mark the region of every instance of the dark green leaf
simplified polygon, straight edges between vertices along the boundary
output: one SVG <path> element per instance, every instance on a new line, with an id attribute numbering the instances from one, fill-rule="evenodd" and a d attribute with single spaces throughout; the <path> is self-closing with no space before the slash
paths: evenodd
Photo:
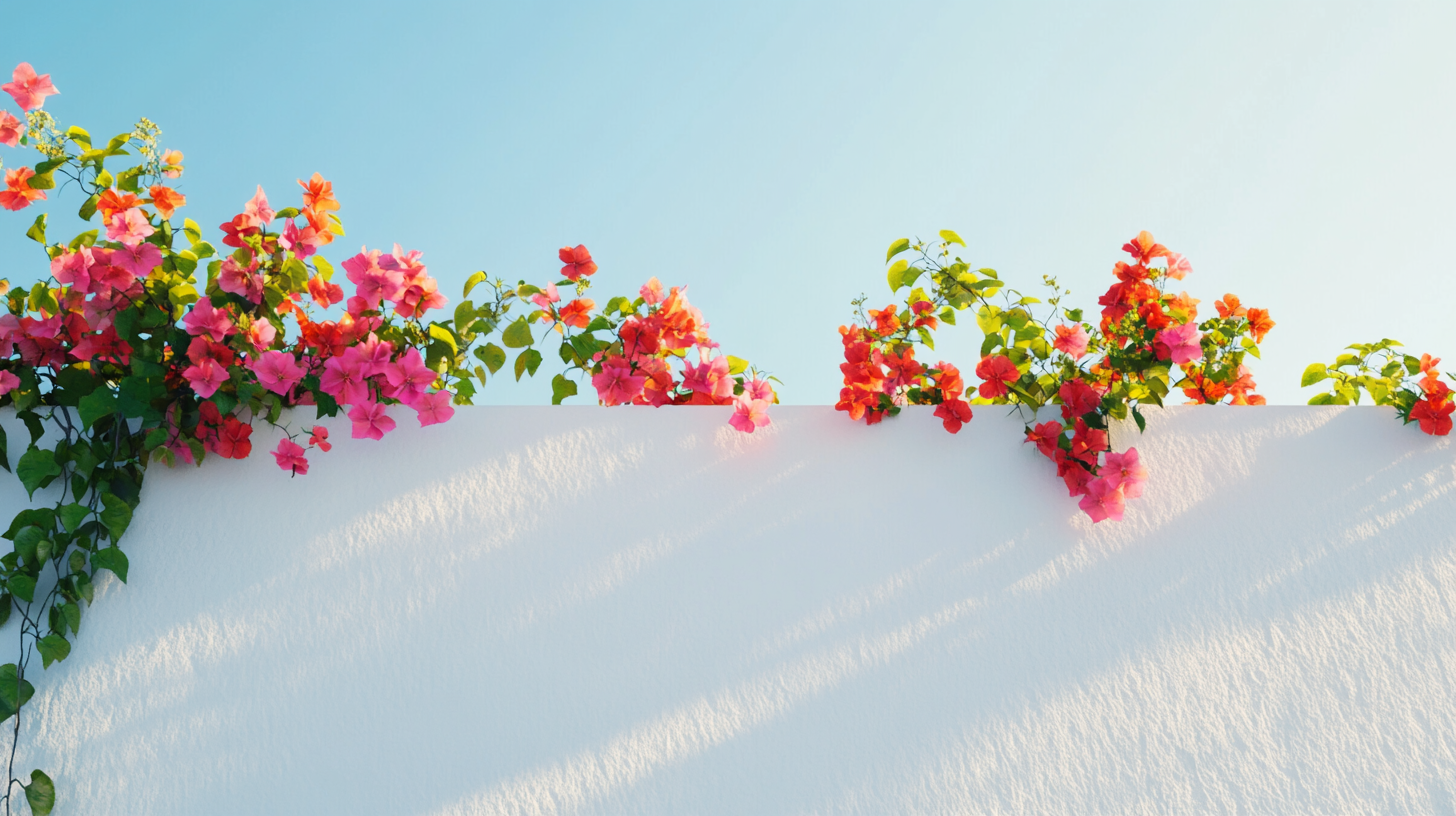
<path id="1" fill-rule="evenodd" d="M 122 499 L 110 493 L 103 493 L 101 497 L 104 509 L 100 514 L 100 519 L 110 533 L 113 542 L 119 541 L 130 523 L 132 516 L 132 508 Z"/>
<path id="2" fill-rule="evenodd" d="M 34 816 L 49 816 L 55 805 L 55 791 L 53 782 L 46 774 L 37 769 L 32 771 L 30 785 L 24 785 L 25 795 Z"/>
<path id="3" fill-rule="evenodd" d="M 554 405 L 560 404 L 563 400 L 578 393 L 576 382 L 567 378 L 561 374 L 557 374 L 552 381 L 553 396 L 552 403 Z"/>
<path id="4" fill-rule="evenodd" d="M 514 367 L 516 379 L 519 381 L 524 373 L 529 372 L 533 377 L 542 361 L 542 356 L 538 350 L 534 349 L 526 349 L 519 354 Z"/>
<path id="5" fill-rule="evenodd" d="M 0 721 L 8 720 L 13 715 L 34 696 L 34 685 L 19 677 L 17 664 L 11 663 L 0 667 Z"/>
<path id="6" fill-rule="evenodd" d="M 8 440 L 3 427 L 0 427 L 0 465 L 5 471 L 10 472 L 11 468 L 8 459 Z"/>
<path id="7" fill-rule="evenodd" d="M 497 373 L 507 360 L 507 354 L 503 349 L 492 343 L 487 343 L 484 347 L 478 349 L 476 355 L 488 368 L 492 374 Z"/>
<path id="8" fill-rule="evenodd" d="M 34 493 L 45 481 L 61 474 L 61 467 L 56 463 L 54 452 L 31 446 L 21 458 L 16 469 L 16 473 L 32 498 Z"/>
<path id="9" fill-rule="evenodd" d="M 27 602 L 33 601 L 36 584 L 35 578 L 22 574 L 11 575 L 8 580 L 10 592 L 16 597 Z"/>
<path id="10" fill-rule="evenodd" d="M 58 515 L 67 533 L 74 533 L 85 520 L 90 513 L 89 509 L 79 503 L 71 503 L 60 507 Z"/>
<path id="11" fill-rule="evenodd" d="M 129 566 L 129 560 L 119 547 L 105 547 L 98 550 L 91 555 L 91 562 L 94 569 L 107 569 L 112 571 L 125 583 L 127 579 L 127 573 Z"/>
<path id="12" fill-rule="evenodd" d="M 99 419 L 112 414 L 116 412 L 116 397 L 108 388 L 98 388 L 79 400 L 79 413 L 83 428 L 88 429 Z"/>
<path id="13" fill-rule="evenodd" d="M 70 654 L 71 644 L 63 635 L 53 633 L 37 641 L 37 647 L 43 657 L 43 667 L 47 668 L 54 662 L 63 660 Z"/>

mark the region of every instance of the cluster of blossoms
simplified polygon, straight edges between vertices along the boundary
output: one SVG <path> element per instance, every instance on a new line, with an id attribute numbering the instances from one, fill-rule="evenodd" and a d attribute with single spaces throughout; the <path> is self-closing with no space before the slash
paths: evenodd
<path id="1" fill-rule="evenodd" d="M 1330 390 L 1319 394 L 1309 400 L 1310 405 L 1340 405 L 1359 404 L 1363 390 L 1375 404 L 1393 406 L 1404 423 L 1416 422 L 1423 433 L 1436 436 L 1449 435 L 1453 426 L 1452 414 L 1456 411 L 1456 392 L 1440 379 L 1439 359 L 1426 354 L 1416 357 L 1395 350 L 1402 344 L 1394 340 L 1385 339 L 1374 343 L 1352 345 L 1331 364 L 1315 363 L 1306 368 L 1302 378 L 1302 386 L 1306 387 L 1328 380 Z M 1456 383 L 1456 377 L 1448 373 L 1446 377 Z"/>
<path id="2" fill-rule="evenodd" d="M 1108 438 L 1108 419 L 1133 419 L 1140 429 L 1146 424 L 1138 406 L 1145 401 L 1161 406 L 1172 388 L 1181 388 L 1192 403 L 1264 404 L 1243 358 L 1258 354 L 1258 345 L 1274 324 L 1264 309 L 1246 308 L 1231 294 L 1215 303 L 1218 316 L 1198 323 L 1198 299 L 1166 291 L 1167 281 L 1184 279 L 1192 265 L 1143 232 L 1124 245 L 1132 260 L 1115 264 L 1116 283 L 1100 298 L 1101 318 L 1095 325 L 1084 321 L 1081 309 L 1060 309 L 1064 292 L 1053 278 L 1044 278 L 1051 313 L 1038 318 L 1033 309 L 1044 301 L 1007 288 L 993 269 L 975 269 L 950 253 L 951 244 L 963 244 L 955 233 L 943 230 L 938 247 L 901 239 L 891 245 L 886 262 L 911 248 L 921 255 L 916 265 L 897 260 L 887 274 L 892 291 L 911 286 L 923 275 L 929 275 L 931 289 L 911 288 L 903 309 L 861 311 L 855 325 L 840 328 L 845 350 L 844 383 L 837 408 L 873 424 L 905 404 L 933 404 L 948 432 L 957 432 L 978 404 L 1015 404 L 1035 412 L 1047 405 L 1059 405 L 1061 418 L 1026 427 L 1027 439 L 1054 463 L 1069 492 L 1093 521 L 1122 518 L 1125 499 L 1140 497 L 1146 476 L 1135 449 L 1113 453 Z M 956 367 L 943 363 L 931 369 L 913 360 L 914 343 L 934 347 L 931 333 L 940 322 L 954 323 L 956 312 L 973 307 L 984 338 L 974 374 L 981 381 L 972 389 L 966 388 Z"/>
<path id="3" fill-rule="evenodd" d="M 685 287 L 665 289 L 655 276 L 639 289 L 637 298 L 612 297 L 600 311 L 595 301 L 585 296 L 597 267 L 585 245 L 560 249 L 562 280 L 542 286 L 520 283 L 513 295 L 535 308 L 509 325 L 501 335 L 506 347 L 522 349 L 515 363 L 517 379 L 524 371 L 534 375 L 542 359 L 530 326 L 541 322 L 561 336 L 560 355 L 568 370 L 553 377 L 553 405 L 579 392 L 571 374 L 587 375 L 602 405 L 734 405 L 729 424 L 746 434 L 769 424 L 768 408 L 778 400 L 769 380 L 739 358 L 717 354 L 718 346 L 708 335 L 709 325 L 699 310 L 688 302 Z M 573 296 L 564 302 L 560 287 L 573 287 Z M 496 358 L 498 366 L 505 362 L 503 350 Z"/>

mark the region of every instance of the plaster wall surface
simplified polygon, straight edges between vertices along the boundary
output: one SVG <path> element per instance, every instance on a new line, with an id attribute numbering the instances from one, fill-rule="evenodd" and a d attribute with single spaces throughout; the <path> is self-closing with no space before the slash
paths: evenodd
<path id="1" fill-rule="evenodd" d="M 18 768 L 43 767 L 57 779 L 61 814 L 745 814 L 1315 812 L 1452 813 L 1456 798 L 1456 444 L 1401 427 L 1387 410 L 1366 408 L 1179 408 L 1153 413 L 1146 434 L 1120 430 L 1113 441 L 1138 446 L 1153 476 L 1123 523 L 1089 524 L 1045 460 L 1020 442 L 1020 421 L 986 408 L 956 437 L 922 409 L 867 429 L 824 407 L 777 407 L 771 427 L 747 437 L 727 429 L 725 409 L 478 408 L 460 410 L 451 424 L 419 430 L 411 418 L 381 443 L 348 440 L 347 422 L 333 424 L 334 452 L 314 455 L 311 474 L 290 480 L 266 453 L 277 439 L 260 426 L 251 460 L 150 472 L 127 542 L 131 583 L 104 580 L 70 658 L 37 678 Z M 0 509 L 15 510 L 24 496 L 7 478 Z"/>

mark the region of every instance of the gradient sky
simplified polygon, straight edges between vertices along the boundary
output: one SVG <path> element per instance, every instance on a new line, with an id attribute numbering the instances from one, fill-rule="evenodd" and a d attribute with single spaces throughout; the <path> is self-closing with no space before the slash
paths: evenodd
<path id="1" fill-rule="evenodd" d="M 186 214 L 215 232 L 263 184 L 276 207 L 297 203 L 294 180 L 318 171 L 334 181 L 349 236 L 325 254 L 337 263 L 360 244 L 420 249 L 452 302 L 472 271 L 538 282 L 555 279 L 557 247 L 585 242 L 599 262 L 596 299 L 635 291 L 649 276 L 688 286 L 726 352 L 749 358 L 782 379 L 785 403 L 833 403 L 839 387 L 838 327 L 861 291 L 887 304 L 883 254 L 892 239 L 955 228 L 969 243 L 968 259 L 1030 289 L 1047 273 L 1071 286 L 1075 304 L 1093 307 L 1127 238 L 1144 228 L 1194 263 L 1186 288 L 1209 307 L 1225 291 L 1271 310 L 1276 322 L 1254 374 L 1272 403 L 1305 402 L 1298 374 L 1352 342 L 1386 336 L 1456 360 L 1452 248 L 1456 211 L 1456 3 L 789 3 L 710 4 L 251 3 L 239 4 L 69 3 L 59 18 L 42 3 L 0 12 L 8 36 L 4 64 L 29 61 L 63 91 L 45 109 L 100 136 L 125 131 L 142 114 L 162 125 L 165 145 L 186 152 Z M 4 214 L 0 274 L 27 283 L 45 271 L 38 250 L 22 236 L 34 213 Z M 478 402 L 546 403 L 550 370 L 531 383 L 492 382 Z M 969 368 L 981 339 L 971 322 L 941 332 L 936 356 Z M 70 190 L 58 208 L 73 212 L 81 200 Z"/>

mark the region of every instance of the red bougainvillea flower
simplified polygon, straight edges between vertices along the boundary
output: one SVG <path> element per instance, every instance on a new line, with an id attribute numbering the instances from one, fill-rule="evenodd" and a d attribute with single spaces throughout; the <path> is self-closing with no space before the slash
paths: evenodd
<path id="1" fill-rule="evenodd" d="M 1073 326 L 1065 325 L 1057 325 L 1054 330 L 1056 337 L 1053 344 L 1054 348 L 1070 356 L 1074 359 L 1079 359 L 1086 354 L 1089 342 L 1089 338 L 1081 323 Z"/>
<path id="2" fill-rule="evenodd" d="M 60 94 L 51 81 L 49 74 L 37 75 L 32 66 L 27 62 L 22 62 L 13 71 L 12 82 L 0 85 L 0 89 L 11 95 L 19 107 L 26 112 L 42 108 L 45 97 Z"/>
<path id="3" fill-rule="evenodd" d="M 982 357 L 975 370 L 976 375 L 985 381 L 979 387 L 978 392 L 982 398 L 990 399 L 1003 396 L 1010 392 L 1008 386 L 1019 378 L 1020 373 L 1015 364 L 1007 357 L 1003 355 Z"/>
<path id="4" fill-rule="evenodd" d="M 1153 258 L 1170 256 L 1170 251 L 1162 245 L 1156 243 L 1149 232 L 1144 230 L 1121 248 L 1126 251 L 1136 260 L 1138 264 L 1146 266 Z"/>
<path id="5" fill-rule="evenodd" d="M 1147 469 L 1140 464 L 1138 451 L 1134 448 L 1130 448 L 1122 454 L 1110 452 L 1104 457 L 1104 464 L 1100 471 L 1102 477 L 1114 485 L 1120 485 L 1126 498 L 1133 499 L 1141 497 L 1148 474 Z"/>
<path id="6" fill-rule="evenodd" d="M 1096 466 L 1100 454 L 1108 449 L 1108 439 L 1106 431 L 1087 426 L 1082 419 L 1078 418 L 1075 423 L 1071 446 L 1070 455 L 1092 466 Z"/>
<path id="7" fill-rule="evenodd" d="M 33 201 L 46 199 L 45 191 L 31 188 L 27 181 L 36 174 L 28 167 L 21 167 L 5 171 L 6 190 L 0 191 L 0 206 L 12 211 L 16 211 L 25 208 Z"/>
<path id="8" fill-rule="evenodd" d="M 1452 413 L 1456 410 L 1456 403 L 1448 401 L 1444 402 L 1438 402 L 1431 396 L 1418 401 L 1410 412 L 1410 418 L 1418 421 L 1421 432 L 1437 436 L 1444 436 L 1450 433 L 1453 427 Z"/>
<path id="9" fill-rule="evenodd" d="M 1168 277 L 1177 280 L 1182 280 L 1192 272 L 1191 264 L 1185 256 L 1175 252 L 1170 252 L 1167 256 L 1167 268 L 1166 273 Z"/>
<path id="10" fill-rule="evenodd" d="M 579 328 L 585 328 L 590 322 L 590 312 L 595 306 L 594 300 L 586 298 L 572 300 L 559 310 L 559 321 L 568 326 Z"/>
<path id="11" fill-rule="evenodd" d="M 1062 438 L 1064 428 L 1060 423 L 1053 421 L 1047 421 L 1026 432 L 1026 441 L 1036 443 L 1039 453 L 1054 460 L 1059 449 L 1059 443 Z"/>
<path id="12" fill-rule="evenodd" d="M 1109 519 L 1116 521 L 1122 521 L 1125 505 L 1125 496 L 1123 487 L 1104 477 L 1095 479 L 1087 484 L 1087 491 L 1079 503 L 1080 507 L 1094 523 Z"/>
<path id="13" fill-rule="evenodd" d="M 453 395 L 450 391 L 436 391 L 424 395 L 418 398 L 411 406 L 416 410 L 419 423 L 423 427 L 448 421 L 453 415 L 455 411 L 451 404 Z"/>
<path id="14" fill-rule="evenodd" d="M 1251 336 L 1256 343 L 1261 343 L 1265 336 L 1276 324 L 1270 317 L 1267 310 L 1258 308 L 1249 308 L 1246 313 L 1246 317 L 1249 322 Z"/>
<path id="15" fill-rule="evenodd" d="M 328 442 L 328 429 L 323 426 L 319 425 L 313 427 L 311 431 L 310 441 L 310 445 L 319 447 L 321 451 L 326 452 L 331 450 L 332 444 Z"/>
<path id="16" fill-rule="evenodd" d="M 1058 472 L 1058 477 L 1063 479 L 1071 498 L 1086 494 L 1088 484 L 1093 478 L 1091 473 L 1076 459 L 1069 455 L 1066 451 L 1059 450 L 1055 453 Z"/>
<path id="17" fill-rule="evenodd" d="M 0 111 L 0 144 L 12 147 L 17 145 L 20 137 L 24 134 L 25 127 L 22 122 L 7 111 Z"/>
<path id="18" fill-rule="evenodd" d="M 734 399 L 734 413 L 730 419 L 730 424 L 736 429 L 745 433 L 752 433 L 758 428 L 768 426 L 771 422 L 768 412 L 770 404 L 767 400 L 750 398 L 746 393 Z"/>
<path id="19" fill-rule="evenodd" d="M 387 413 L 387 409 L 384 404 L 376 402 L 368 402 L 357 405 L 349 411 L 348 415 L 352 423 L 352 438 L 358 439 L 367 438 L 377 440 L 382 439 L 383 435 L 391 431 L 396 427 L 396 423 Z"/>
<path id="20" fill-rule="evenodd" d="M 630 362 L 621 357 L 611 357 L 603 362 L 601 371 L 592 377 L 593 386 L 597 389 L 599 398 L 602 404 L 608 406 L 630 403 L 641 393 L 646 380 L 645 376 L 634 374 Z"/>
<path id="21" fill-rule="evenodd" d="M 1074 379 L 1063 382 L 1058 391 L 1058 395 L 1062 402 L 1062 414 L 1064 418 L 1069 419 L 1082 416 L 1096 409 L 1100 402 L 1100 397 L 1095 389 L 1079 379 Z"/>
<path id="22" fill-rule="evenodd" d="M 869 310 L 868 315 L 874 323 L 874 331 L 883 336 L 891 335 L 899 329 L 901 325 L 895 308 L 892 304 L 887 306 L 882 310 Z"/>
<path id="23" fill-rule="evenodd" d="M 1190 322 L 1180 326 L 1160 331 L 1155 338 L 1160 359 L 1170 359 L 1174 363 L 1180 365 L 1197 361 L 1203 357 L 1203 351 L 1201 345 L 1202 334 L 1194 323 Z M 1165 348 L 1167 357 L 1163 356 Z"/>
<path id="24" fill-rule="evenodd" d="M 597 264 L 593 261 L 589 250 L 582 244 L 575 247 L 563 247 L 558 252 L 559 258 L 564 264 L 561 271 L 563 276 L 570 281 L 575 282 L 583 277 L 593 275 L 598 268 Z"/>
<path id="25" fill-rule="evenodd" d="M 1230 293 L 1225 295 L 1222 299 L 1215 301 L 1215 307 L 1220 317 L 1226 319 L 1232 317 L 1244 317 L 1247 313 L 1247 309 L 1241 306 L 1240 299 L 1236 296 Z"/>
<path id="26" fill-rule="evenodd" d="M 918 301 L 912 305 L 912 311 L 915 316 L 913 327 L 919 328 L 923 326 L 932 330 L 938 328 L 939 320 L 933 315 L 934 305 L 930 301 Z"/>
<path id="27" fill-rule="evenodd" d="M 951 433 L 958 433 L 962 426 L 973 418 L 971 406 L 962 399 L 949 399 L 938 405 L 933 415 L 942 420 L 946 430 Z"/>
<path id="28" fill-rule="evenodd" d="M 295 475 L 307 475 L 309 464 L 305 456 L 306 449 L 289 439 L 283 438 L 279 443 L 276 449 L 271 452 L 281 470 L 289 471 Z"/>

